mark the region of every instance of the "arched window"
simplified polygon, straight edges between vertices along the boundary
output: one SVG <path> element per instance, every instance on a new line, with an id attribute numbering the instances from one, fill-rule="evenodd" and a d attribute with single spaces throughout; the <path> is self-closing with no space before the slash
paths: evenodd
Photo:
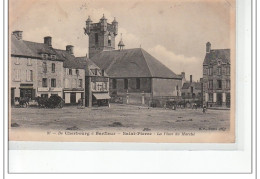
<path id="1" fill-rule="evenodd" d="M 108 46 L 111 46 L 111 34 L 109 32 L 108 39 Z"/>

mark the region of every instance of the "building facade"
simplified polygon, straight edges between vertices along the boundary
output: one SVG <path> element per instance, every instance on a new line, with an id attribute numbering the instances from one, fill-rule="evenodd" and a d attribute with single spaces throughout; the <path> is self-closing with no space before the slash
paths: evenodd
<path id="1" fill-rule="evenodd" d="M 196 82 L 192 81 L 192 75 L 190 75 L 190 81 L 188 81 L 184 82 L 182 87 L 181 90 L 181 95 L 182 99 L 192 102 L 195 101 L 201 101 L 202 103 L 203 99 L 202 88 L 203 82 L 202 84 L 202 80 L 201 78 L 200 82 Z"/>
<path id="2" fill-rule="evenodd" d="M 85 67 L 86 74 L 85 78 L 86 100 L 86 105 L 87 107 L 98 106 L 105 106 L 109 105 L 109 101 L 110 97 L 109 92 L 109 80 L 108 75 L 95 64 L 90 59 L 86 58 L 86 69 Z"/>
<path id="3" fill-rule="evenodd" d="M 230 49 L 211 49 L 211 45 L 209 41 L 206 45 L 206 53 L 203 64 L 203 100 L 208 107 L 221 106 L 226 107 L 230 107 L 230 73 Z"/>
<path id="4" fill-rule="evenodd" d="M 80 98 L 81 99 L 82 99 L 84 106 L 85 100 L 84 101 L 85 95 L 85 72 L 86 60 L 74 56 L 74 50 L 72 45 L 67 45 L 65 50 L 55 49 L 56 52 L 62 57 L 64 62 L 63 65 L 63 84 L 64 82 L 63 91 L 63 97 L 65 104 L 69 104 L 73 105 L 74 104 L 78 104 Z"/>
<path id="5" fill-rule="evenodd" d="M 52 47 L 52 37 L 44 37 L 44 43 L 39 43 L 22 40 L 22 31 L 15 31 L 11 36 L 11 53 L 10 64 L 11 77 L 10 81 L 11 91 L 11 104 L 14 104 L 16 98 L 27 97 L 31 100 L 38 96 L 41 97 L 48 98 L 53 95 L 57 95 L 63 98 L 66 104 L 77 104 L 80 98 L 85 106 L 85 77 L 86 59 L 75 57 L 73 53 L 73 46 L 69 45 L 66 46 L 66 50 L 56 49 Z"/>
<path id="6" fill-rule="evenodd" d="M 125 44 L 123 42 L 122 37 L 118 45 L 119 50 L 115 50 L 115 38 L 117 34 L 118 23 L 114 20 L 112 24 L 108 24 L 106 18 L 103 16 L 98 23 L 93 24 L 89 17 L 86 23 L 85 34 L 89 35 L 89 47 L 90 59 L 103 70 L 106 72 L 109 77 L 109 90 L 112 102 L 118 102 L 129 104 L 139 104 L 144 105 L 154 101 L 158 101 L 158 105 L 163 106 L 166 100 L 176 98 L 180 91 L 182 84 L 182 77 L 177 75 L 144 50 L 140 48 L 130 49 L 124 49 Z"/>
<path id="7" fill-rule="evenodd" d="M 11 37 L 11 56 L 9 65 L 10 65 L 11 76 L 10 80 L 11 94 L 11 104 L 14 104 L 15 98 L 27 97 L 32 101 L 36 96 L 49 97 L 52 95 L 58 95 L 62 97 L 63 77 L 63 61 L 55 52 L 51 47 L 51 37 L 44 37 L 44 43 L 38 43 L 26 41 L 22 40 L 22 31 L 14 31 Z"/>

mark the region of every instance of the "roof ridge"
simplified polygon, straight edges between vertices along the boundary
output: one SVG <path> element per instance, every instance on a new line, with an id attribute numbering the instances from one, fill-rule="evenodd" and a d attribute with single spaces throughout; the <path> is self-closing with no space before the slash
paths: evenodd
<path id="1" fill-rule="evenodd" d="M 151 70 L 144 55 L 143 50 L 144 49 L 140 48 L 142 55 L 147 66 L 150 73 L 151 78 L 153 76 L 151 72 Z"/>

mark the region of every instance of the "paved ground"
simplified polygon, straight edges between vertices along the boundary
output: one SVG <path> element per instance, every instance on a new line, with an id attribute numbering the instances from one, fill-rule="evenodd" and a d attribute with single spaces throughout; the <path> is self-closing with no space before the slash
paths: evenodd
<path id="1" fill-rule="evenodd" d="M 110 108 L 106 107 L 78 109 L 75 106 L 71 107 L 65 107 L 61 109 L 50 109 L 28 108 L 11 108 L 11 115 L 12 123 L 17 123 L 19 127 L 11 127 L 15 130 L 24 129 L 61 130 L 68 130 L 69 127 L 73 130 L 110 130 L 125 131 L 129 130 L 156 131 L 166 131 L 189 130 L 201 131 L 224 130 L 229 130 L 229 110 L 208 110 L 204 115 L 201 109 L 194 110 L 190 109 L 177 109 L 176 111 L 168 109 L 151 108 L 125 105 L 118 105 L 112 104 Z"/>

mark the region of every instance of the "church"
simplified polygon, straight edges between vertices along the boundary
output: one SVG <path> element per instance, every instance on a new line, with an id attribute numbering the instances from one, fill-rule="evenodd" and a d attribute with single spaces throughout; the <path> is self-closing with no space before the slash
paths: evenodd
<path id="1" fill-rule="evenodd" d="M 115 18 L 110 24 L 103 14 L 103 16 L 98 23 L 93 23 L 89 16 L 86 22 L 86 26 L 84 29 L 85 33 L 89 38 L 89 58 L 109 76 L 109 91 L 111 98 L 111 102 L 116 102 L 128 104 L 151 105 L 159 107 L 164 106 L 166 100 L 173 100 L 179 97 L 182 84 L 182 77 L 176 74 L 143 49 L 141 48 L 125 49 L 125 45 L 121 36 L 121 39 L 118 45 L 118 49 L 115 48 L 115 39 L 118 34 L 118 23 Z"/>

